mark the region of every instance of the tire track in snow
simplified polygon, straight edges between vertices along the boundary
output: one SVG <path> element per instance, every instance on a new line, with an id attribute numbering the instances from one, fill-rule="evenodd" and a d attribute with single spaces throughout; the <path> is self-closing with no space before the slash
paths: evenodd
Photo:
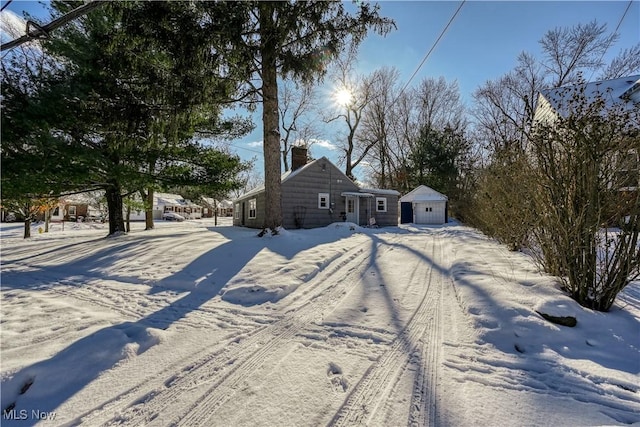
<path id="1" fill-rule="evenodd" d="M 267 345 L 280 335 L 301 329 L 299 312 L 307 313 L 304 320 L 310 322 L 318 320 L 327 306 L 336 303 L 347 293 L 347 286 L 339 286 L 347 281 L 331 282 L 328 278 L 347 268 L 351 275 L 362 264 L 367 261 L 367 255 L 360 244 L 346 252 L 334 261 L 323 266 L 324 270 L 314 276 L 307 286 L 317 291 L 306 293 L 306 301 L 298 309 L 284 315 L 280 320 L 243 334 L 242 339 L 237 345 L 224 345 L 216 350 L 204 349 L 191 357 L 174 362 L 160 372 L 155 372 L 142 382 L 83 414 L 66 425 L 75 425 L 82 423 L 88 425 L 117 425 L 123 423 L 129 425 L 146 425 L 165 409 L 177 403 L 181 394 L 204 384 L 211 384 L 212 380 L 218 383 L 226 379 L 240 368 L 246 360 L 260 357 L 254 349 Z M 217 380 L 219 373 L 226 370 L 221 379 Z"/>
<path id="2" fill-rule="evenodd" d="M 442 274 L 438 274 L 436 284 L 438 290 L 437 297 L 434 301 L 431 318 L 429 318 L 425 333 L 421 341 L 422 348 L 418 357 L 419 369 L 412 395 L 408 425 L 413 427 L 438 425 L 438 411 L 436 397 L 436 387 L 440 362 L 439 352 L 442 341 L 442 297 L 443 278 Z M 437 258 L 442 266 L 448 270 L 450 264 L 445 261 L 442 245 L 439 245 L 439 254 Z"/>
<path id="3" fill-rule="evenodd" d="M 262 366 L 269 356 L 277 352 L 282 346 L 287 344 L 307 326 L 317 321 L 326 309 L 335 307 L 356 285 L 345 285 L 351 283 L 359 283 L 359 280 L 348 280 L 353 276 L 361 276 L 363 271 L 361 266 L 370 260 L 367 252 L 363 252 L 341 268 L 348 268 L 346 275 L 338 268 L 324 274 L 320 279 L 321 283 L 325 281 L 332 283 L 326 291 L 316 294 L 315 298 L 308 302 L 299 309 L 289 318 L 283 320 L 281 325 L 284 330 L 248 357 L 237 368 L 213 383 L 205 393 L 204 399 L 194 402 L 178 420 L 174 420 L 174 424 L 178 426 L 208 426 L 213 425 L 213 416 L 216 410 L 232 397 L 237 390 L 244 384 L 246 378 Z M 340 271 L 341 275 L 339 279 L 331 278 Z M 391 247 L 383 247 L 383 253 L 389 251 Z"/>
<path id="4" fill-rule="evenodd" d="M 433 359 L 439 344 L 433 340 L 423 343 L 421 339 L 427 332 L 431 333 L 439 324 L 438 312 L 433 310 L 432 306 L 434 301 L 438 306 L 439 300 L 441 280 L 437 272 L 434 273 L 434 264 L 438 262 L 441 257 L 436 248 L 441 248 L 437 234 L 432 234 L 432 263 L 427 263 L 422 260 L 418 260 L 410 279 L 411 286 L 424 277 L 428 277 L 427 286 L 419 304 L 404 328 L 393 342 L 388 350 L 367 370 L 329 424 L 331 426 L 374 425 L 386 425 L 386 415 L 384 405 L 396 386 L 398 377 L 407 369 L 411 356 L 423 345 L 428 358 Z M 432 390 L 435 386 L 435 366 L 428 366 L 424 369 L 430 369 L 434 372 L 429 375 L 430 382 L 423 381 L 421 388 L 428 387 L 427 393 L 435 395 Z M 412 405 L 416 405 L 422 413 L 422 403 L 412 401 Z M 434 284 L 434 274 L 438 275 Z M 423 354 L 423 367 L 425 362 Z"/>

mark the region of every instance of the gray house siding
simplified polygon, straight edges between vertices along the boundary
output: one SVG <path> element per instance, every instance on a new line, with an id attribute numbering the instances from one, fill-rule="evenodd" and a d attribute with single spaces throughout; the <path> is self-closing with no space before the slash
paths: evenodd
<path id="1" fill-rule="evenodd" d="M 237 215 L 234 211 L 233 224 L 236 226 L 245 226 L 251 228 L 262 228 L 264 224 L 265 214 L 265 195 L 264 190 L 257 192 L 253 192 L 241 197 L 234 202 L 234 209 L 236 204 L 238 205 L 238 210 Z M 250 205 L 252 199 L 256 199 L 256 213 L 255 218 L 250 218 Z"/>
<path id="2" fill-rule="evenodd" d="M 346 207 L 346 200 L 342 193 L 356 193 L 360 191 L 359 187 L 326 158 L 322 157 L 301 167 L 295 171 L 283 175 L 282 186 L 282 199 L 283 227 L 287 229 L 323 227 L 335 222 L 345 221 Z M 373 198 L 359 197 L 359 225 L 368 225 L 370 216 L 375 217 L 377 226 L 395 226 L 398 222 L 398 195 L 386 193 L 378 195 L 373 189 L 365 192 L 375 195 Z M 264 188 L 249 192 L 234 201 L 234 209 L 238 209 L 234 216 L 233 225 L 254 228 L 262 228 L 264 224 L 265 200 Z M 386 212 L 376 212 L 376 197 L 386 197 Z M 256 199 L 256 219 L 249 218 L 249 204 L 252 199 Z M 320 206 L 319 194 L 327 197 L 322 199 L 322 206 Z"/>
<path id="3" fill-rule="evenodd" d="M 306 165 L 293 176 L 283 182 L 282 187 L 283 227 L 291 229 L 298 228 L 312 228 L 325 226 L 335 222 L 343 221 L 343 217 L 345 210 L 345 199 L 340 193 L 347 191 L 358 191 L 358 187 L 328 160 L 322 158 Z M 323 208 L 319 207 L 319 197 L 320 193 L 328 195 L 327 205 Z"/>
<path id="4" fill-rule="evenodd" d="M 398 226 L 398 195 L 376 193 L 371 190 L 365 190 L 365 191 L 374 195 L 370 203 L 371 207 L 369 207 L 369 203 L 366 198 L 361 199 L 360 214 L 361 225 L 366 225 L 371 217 L 375 218 L 376 224 L 379 226 Z M 386 212 L 378 211 L 377 206 L 377 198 L 386 199 Z M 372 214 L 368 214 L 370 209 Z"/>

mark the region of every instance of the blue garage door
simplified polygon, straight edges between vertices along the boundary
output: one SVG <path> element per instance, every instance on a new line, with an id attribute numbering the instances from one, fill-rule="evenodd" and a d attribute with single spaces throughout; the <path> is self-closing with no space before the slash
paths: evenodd
<path id="1" fill-rule="evenodd" d="M 401 202 L 401 219 L 400 223 L 402 224 L 407 223 L 412 223 L 413 221 L 413 212 L 412 203 L 410 202 Z"/>

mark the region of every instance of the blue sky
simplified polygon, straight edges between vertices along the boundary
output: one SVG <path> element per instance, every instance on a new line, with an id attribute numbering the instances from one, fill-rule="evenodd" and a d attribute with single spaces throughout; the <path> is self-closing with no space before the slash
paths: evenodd
<path id="1" fill-rule="evenodd" d="M 512 69 L 520 52 L 527 51 L 540 58 L 538 41 L 546 31 L 558 27 L 567 27 L 596 20 L 610 31 L 615 30 L 630 1 L 477 1 L 467 0 L 444 36 L 410 83 L 415 86 L 422 78 L 443 76 L 449 81 L 457 80 L 464 100 L 470 106 L 472 92 L 487 80 L 498 78 Z M 382 1 L 381 14 L 396 20 L 397 29 L 385 37 L 370 35 L 360 48 L 358 71 L 367 74 L 382 66 L 394 66 L 399 69 L 402 86 L 408 81 L 459 6 L 461 1 Z M 640 1 L 634 0 L 619 28 L 620 39 L 610 47 L 604 58 L 607 62 L 625 48 L 629 48 L 640 41 Z M 233 143 L 232 147 L 242 158 L 258 157 L 256 168 L 262 169 L 261 149 L 255 144 L 262 140 L 260 115 L 256 114 L 256 131 L 241 140 Z M 6 8 L 20 15 L 24 9 L 39 17 L 46 18 L 43 7 L 38 1 L 14 1 Z M 336 162 L 338 158 L 338 151 L 315 147 L 313 153 L 316 158 L 324 155 Z M 335 142 L 339 130 L 328 125 L 322 139 Z"/>

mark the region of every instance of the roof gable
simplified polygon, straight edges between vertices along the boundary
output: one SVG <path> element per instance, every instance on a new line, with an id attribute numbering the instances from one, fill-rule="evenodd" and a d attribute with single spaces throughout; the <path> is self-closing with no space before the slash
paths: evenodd
<path id="1" fill-rule="evenodd" d="M 320 158 L 309 162 L 295 170 L 289 170 L 281 175 L 281 183 L 285 183 L 291 180 L 295 179 L 295 177 L 303 173 L 316 165 L 320 165 L 332 169 L 332 174 L 336 174 L 335 178 L 346 180 L 352 183 L 356 189 L 357 185 L 349 178 L 327 158 L 324 156 Z M 236 200 L 259 194 L 265 190 L 265 186 L 263 184 L 239 196 Z"/>
<path id="2" fill-rule="evenodd" d="M 420 185 L 413 190 L 408 193 L 400 198 L 400 202 L 423 201 L 444 201 L 449 200 L 447 196 L 425 185 Z"/>
<path id="3" fill-rule="evenodd" d="M 606 109 L 610 109 L 616 106 L 623 106 L 625 110 L 637 111 L 640 100 L 640 74 L 615 79 L 592 82 L 584 84 L 574 84 L 555 88 L 551 88 L 540 91 L 540 95 L 536 109 L 536 116 L 541 116 L 548 115 L 548 112 L 540 111 L 544 109 L 550 110 L 566 118 L 572 111 L 570 100 L 583 89 L 586 100 L 591 103 L 600 98 L 604 100 Z M 543 102 L 546 101 L 548 105 Z"/>

